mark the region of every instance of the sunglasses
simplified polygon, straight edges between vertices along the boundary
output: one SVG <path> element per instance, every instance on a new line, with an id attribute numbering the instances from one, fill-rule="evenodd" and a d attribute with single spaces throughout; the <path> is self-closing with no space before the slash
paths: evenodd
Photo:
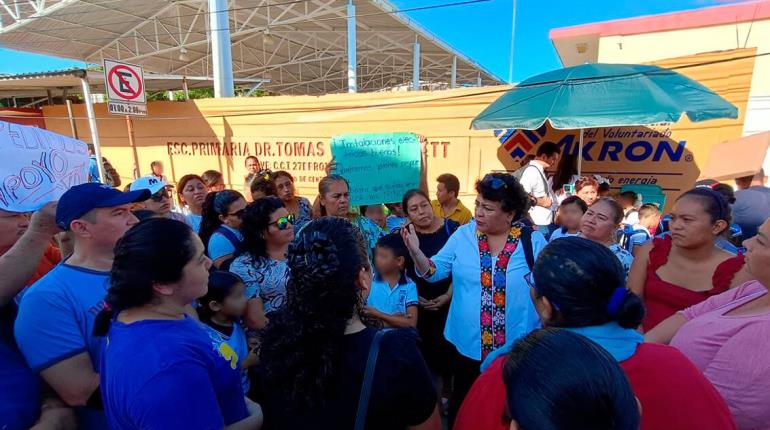
<path id="1" fill-rule="evenodd" d="M 483 178 L 482 183 L 486 186 L 490 186 L 493 190 L 507 189 L 507 184 L 501 179 L 497 177 L 491 175 L 487 175 Z"/>
<path id="2" fill-rule="evenodd" d="M 289 215 L 282 217 L 281 217 L 274 222 L 272 222 L 267 225 L 276 225 L 277 228 L 282 231 L 287 229 L 289 225 L 293 225 L 295 220 L 295 216 L 293 214 L 289 214 Z"/>
<path id="3" fill-rule="evenodd" d="M 228 214 L 228 216 L 234 216 L 238 218 L 242 218 L 245 212 L 245 208 L 243 209 L 242 209 L 233 213 Z"/>
<path id="4" fill-rule="evenodd" d="M 155 202 L 160 202 L 164 200 L 164 199 L 168 199 L 171 197 L 166 189 L 162 189 L 156 193 L 151 196 L 150 199 Z"/>

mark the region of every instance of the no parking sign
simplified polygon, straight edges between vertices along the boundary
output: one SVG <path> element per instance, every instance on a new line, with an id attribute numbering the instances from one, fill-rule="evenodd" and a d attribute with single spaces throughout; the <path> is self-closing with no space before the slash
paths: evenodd
<path id="1" fill-rule="evenodd" d="M 104 60 L 105 86 L 107 91 L 108 101 L 108 111 L 114 114 L 147 116 L 146 100 L 143 76 L 143 71 L 141 66 L 108 60 Z"/>

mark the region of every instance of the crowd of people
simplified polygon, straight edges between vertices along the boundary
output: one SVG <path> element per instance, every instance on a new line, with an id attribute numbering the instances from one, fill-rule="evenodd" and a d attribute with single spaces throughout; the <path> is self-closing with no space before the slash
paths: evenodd
<path id="1" fill-rule="evenodd" d="M 763 171 L 737 181 L 738 193 L 714 181 L 694 187 L 673 201 L 669 213 L 631 192 L 613 193 L 606 178 L 576 175 L 576 159 L 547 142 L 515 173 L 489 173 L 474 182 L 472 211 L 460 199 L 461 181 L 449 172 L 437 176 L 435 200 L 428 194 L 427 183 L 405 192 L 401 201 L 352 206 L 351 184 L 331 166 L 312 201 L 298 194 L 292 172 L 264 170 L 255 156 L 246 158 L 243 190 L 228 189 L 220 171 L 187 174 L 171 185 L 158 161 L 151 163 L 152 173 L 116 190 L 117 181 L 101 184 L 95 171 L 91 182 L 75 186 L 34 214 L 0 212 L 0 429 L 223 429 L 571 429 L 588 430 L 721 429 L 770 430 L 770 363 L 765 358 L 770 325 L 770 194 Z"/>

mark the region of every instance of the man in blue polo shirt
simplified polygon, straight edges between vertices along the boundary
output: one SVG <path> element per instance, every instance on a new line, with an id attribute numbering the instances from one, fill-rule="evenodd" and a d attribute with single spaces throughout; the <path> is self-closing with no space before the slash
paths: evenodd
<path id="1" fill-rule="evenodd" d="M 130 210 L 131 203 L 147 200 L 150 196 L 149 190 L 124 193 L 99 183 L 88 183 L 73 187 L 64 194 L 59 201 L 56 213 L 56 222 L 59 227 L 72 233 L 74 240 L 74 251 L 71 257 L 59 265 L 30 287 L 22 298 L 15 326 L 15 334 L 18 345 L 31 369 L 39 374 L 57 393 L 65 403 L 76 408 L 79 428 L 88 430 L 107 428 L 106 418 L 102 410 L 99 386 L 99 363 L 103 338 L 93 338 L 92 333 L 95 318 L 103 306 L 113 259 L 113 249 L 117 241 L 130 227 L 138 222 Z"/>

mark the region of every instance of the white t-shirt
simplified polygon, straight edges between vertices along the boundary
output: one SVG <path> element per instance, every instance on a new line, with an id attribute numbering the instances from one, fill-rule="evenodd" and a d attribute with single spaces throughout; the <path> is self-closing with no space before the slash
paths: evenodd
<path id="1" fill-rule="evenodd" d="M 637 210 L 636 209 L 632 209 L 627 213 L 626 213 L 622 222 L 622 224 L 631 225 L 631 226 L 635 226 L 640 223 L 639 222 L 639 214 Z"/>
<path id="2" fill-rule="evenodd" d="M 535 224 L 539 226 L 545 226 L 550 225 L 553 219 L 554 208 L 553 207 L 557 202 L 552 190 L 549 182 L 546 178 L 543 166 L 537 160 L 533 160 L 523 172 L 520 182 L 526 192 L 536 198 L 542 198 L 550 195 L 552 202 L 552 208 L 547 208 L 540 206 L 534 206 L 529 210 L 529 214 Z"/>

